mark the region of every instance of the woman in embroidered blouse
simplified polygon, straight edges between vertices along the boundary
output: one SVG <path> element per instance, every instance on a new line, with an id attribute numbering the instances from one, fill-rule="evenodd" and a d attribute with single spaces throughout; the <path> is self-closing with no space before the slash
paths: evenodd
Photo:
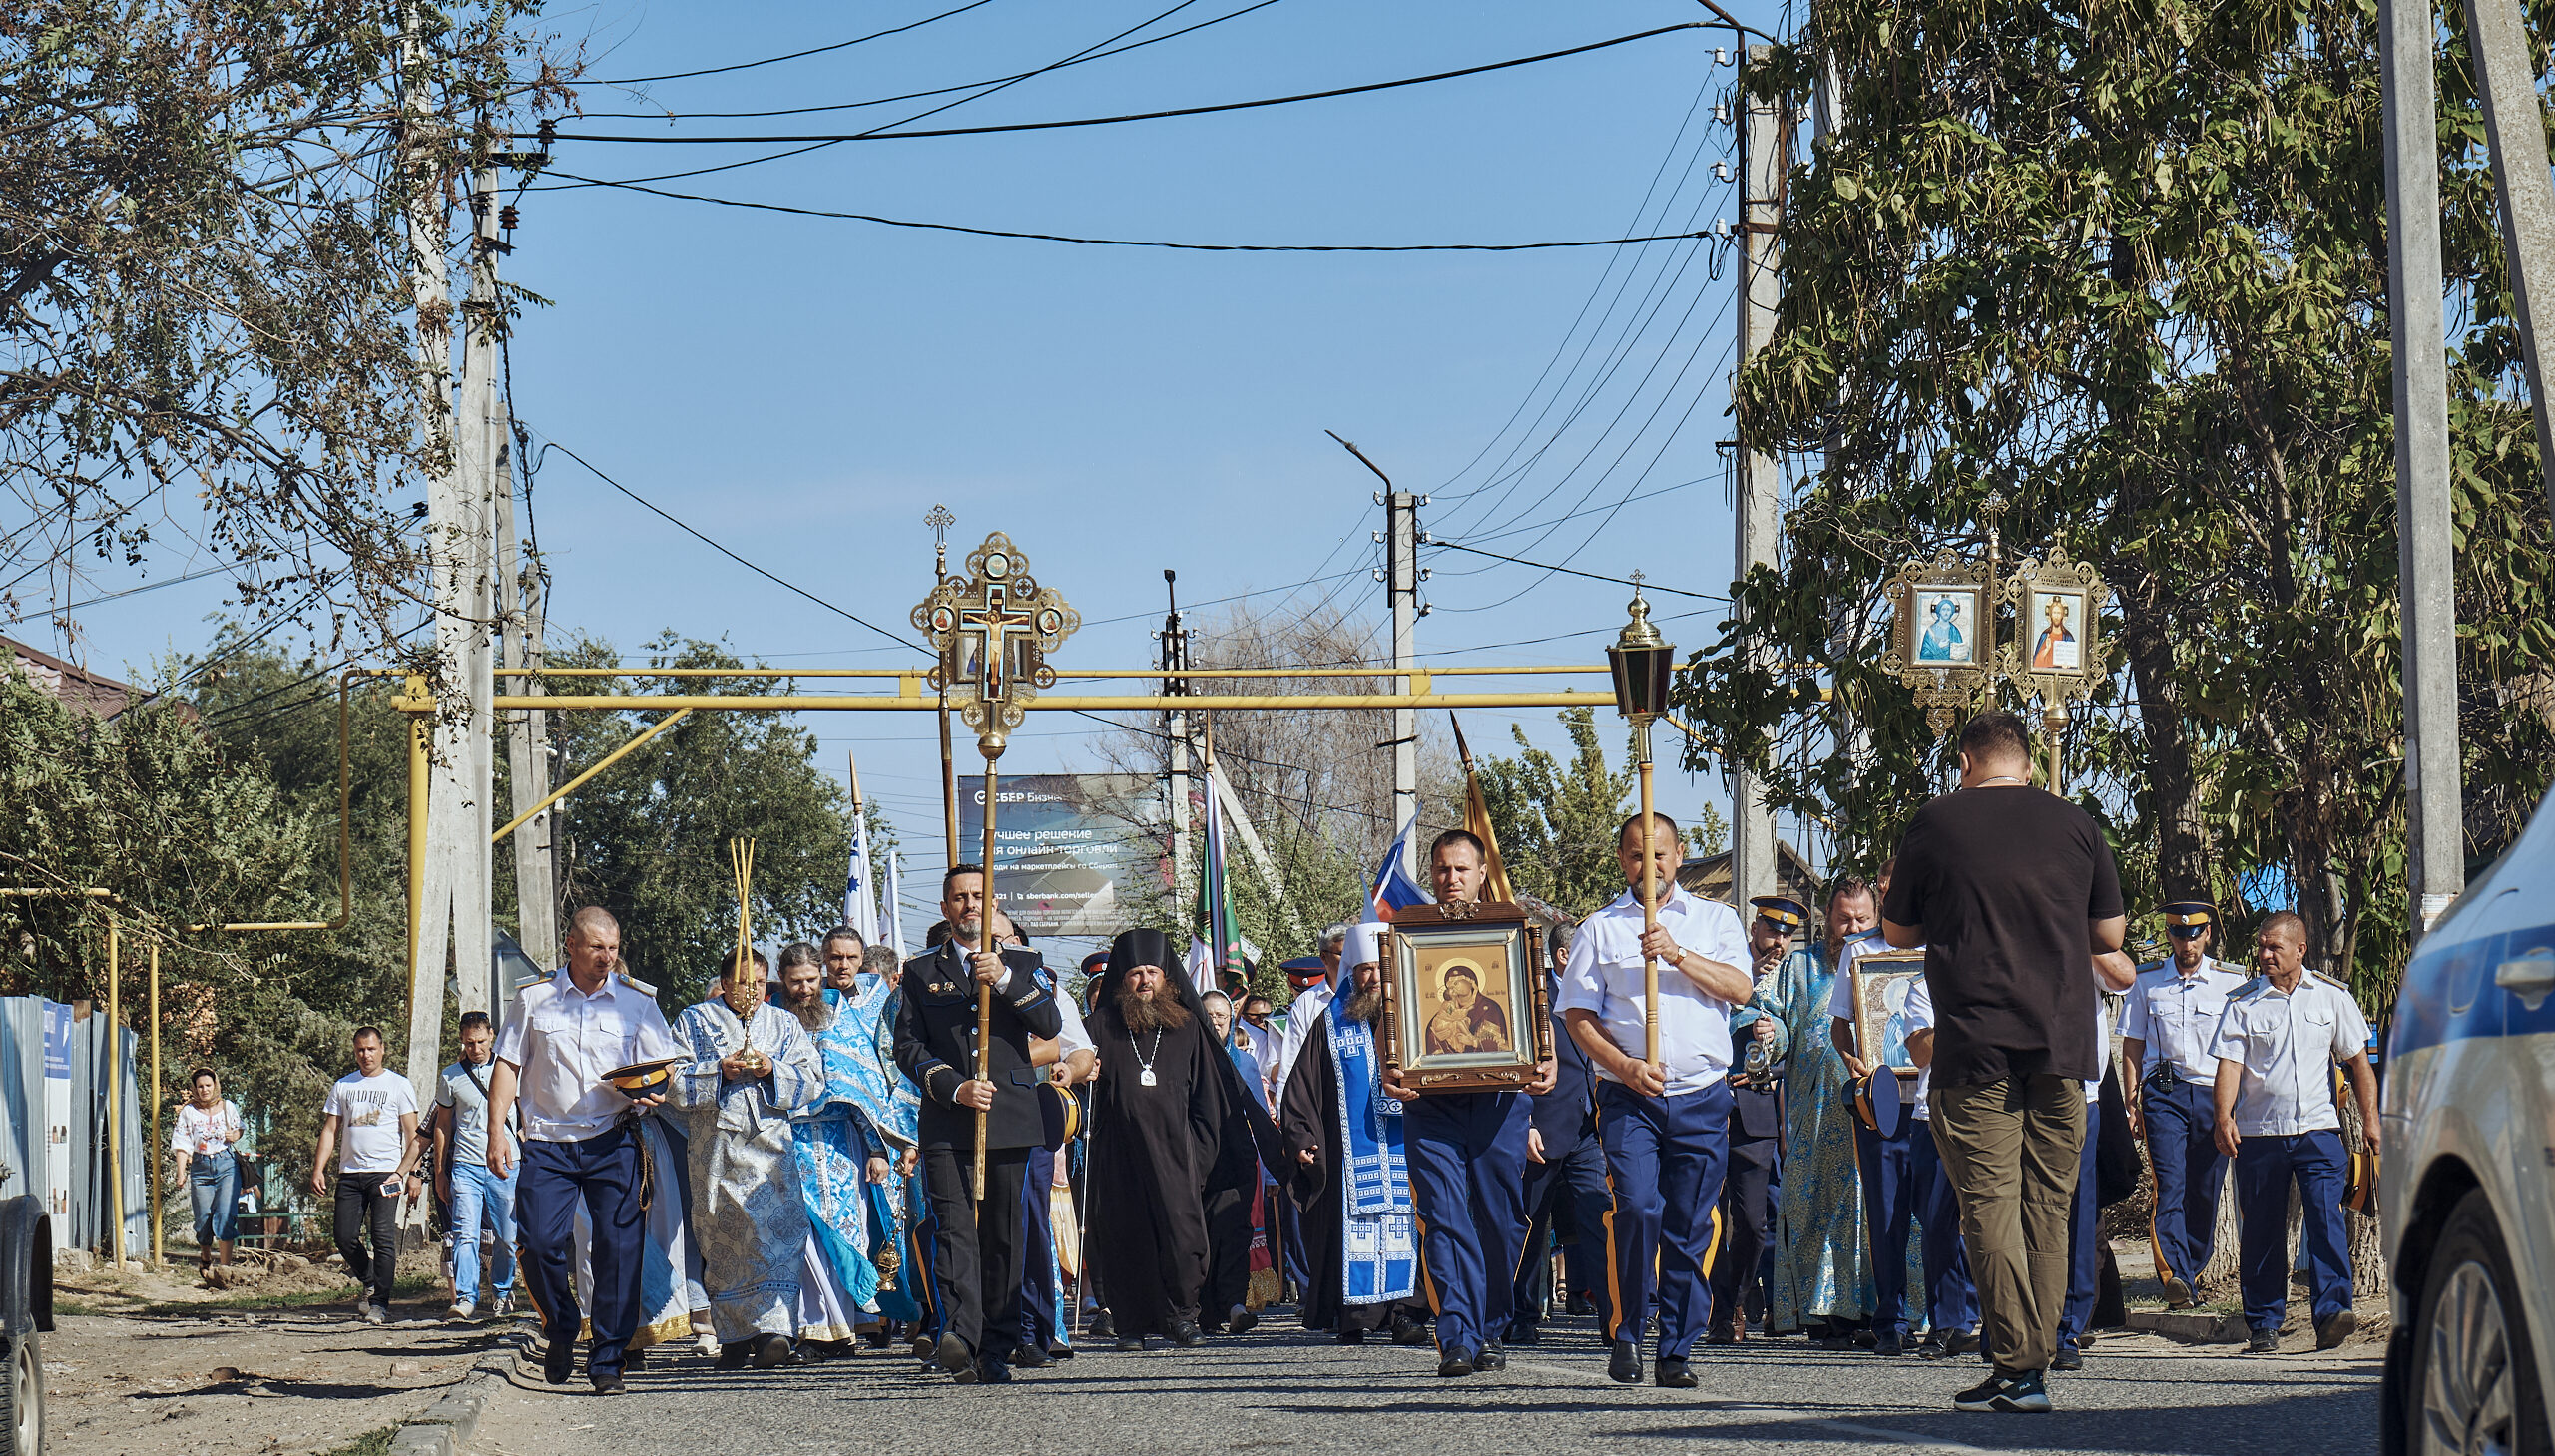
<path id="1" fill-rule="evenodd" d="M 200 1268 L 209 1267 L 217 1254 L 224 1265 L 232 1261 L 240 1178 L 233 1145 L 244 1136 L 239 1107 L 222 1096 L 218 1076 L 209 1068 L 197 1068 L 190 1076 L 190 1099 L 179 1107 L 171 1140 L 178 1159 L 178 1174 L 191 1193 Z"/>

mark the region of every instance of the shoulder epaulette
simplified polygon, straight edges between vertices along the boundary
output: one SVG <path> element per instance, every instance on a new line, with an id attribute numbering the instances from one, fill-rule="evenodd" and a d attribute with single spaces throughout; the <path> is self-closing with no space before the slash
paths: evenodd
<path id="1" fill-rule="evenodd" d="M 2321 971 L 2310 971 L 2310 976 L 2314 979 L 2322 982 L 2326 985 L 2347 995 L 2350 989 L 2347 984 Z"/>
<path id="2" fill-rule="evenodd" d="M 2250 996 L 2265 990 L 2269 985 L 2268 977 L 2256 975 L 2239 986 L 2231 995 L 2238 997 Z"/>
<path id="3" fill-rule="evenodd" d="M 618 982 L 654 999 L 658 994 L 656 989 L 632 977 L 626 970 L 615 972 Z"/>

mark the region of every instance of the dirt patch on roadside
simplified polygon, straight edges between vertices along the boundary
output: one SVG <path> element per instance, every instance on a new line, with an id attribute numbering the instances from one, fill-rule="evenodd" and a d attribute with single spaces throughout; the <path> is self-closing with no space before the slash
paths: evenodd
<path id="1" fill-rule="evenodd" d="M 60 1270 L 57 1277 L 58 1327 L 43 1344 L 54 1449 L 95 1456 L 283 1456 L 332 1452 L 372 1432 L 414 1417 L 469 1372 L 475 1359 L 504 1333 L 494 1322 L 455 1327 L 441 1322 L 446 1303 L 429 1250 L 405 1261 L 391 1322 L 373 1327 L 354 1318 L 355 1285 L 333 1266 L 283 1262 L 255 1272 L 245 1264 L 210 1288 L 192 1267 Z"/>

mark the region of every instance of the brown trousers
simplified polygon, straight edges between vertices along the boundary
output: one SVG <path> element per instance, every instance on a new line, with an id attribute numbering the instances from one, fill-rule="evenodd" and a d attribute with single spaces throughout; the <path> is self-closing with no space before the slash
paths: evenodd
<path id="1" fill-rule="evenodd" d="M 2069 1229 L 2086 1124 L 2083 1083 L 2055 1076 L 2035 1075 L 1930 1090 L 1930 1123 L 1946 1172 L 1958 1197 L 1962 1229 L 1981 1309 L 1983 1337 L 1997 1371 L 2010 1375 L 2044 1370 L 2051 1364 L 2069 1277 Z"/>

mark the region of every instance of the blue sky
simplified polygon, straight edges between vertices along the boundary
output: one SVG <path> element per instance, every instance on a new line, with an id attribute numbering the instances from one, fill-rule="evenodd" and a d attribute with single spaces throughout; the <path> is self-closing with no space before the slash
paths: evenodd
<path id="1" fill-rule="evenodd" d="M 1712 243 L 1508 253 L 1312 254 L 1194 253 L 970 238 L 573 188 L 526 193 L 507 275 L 557 303 L 527 316 L 512 347 L 513 399 L 523 420 L 738 552 L 823 598 L 897 630 L 931 583 L 926 510 L 944 501 L 958 517 L 954 549 L 1005 529 L 1086 620 L 1062 661 L 1122 668 L 1149 664 L 1169 566 L 1191 602 L 1255 591 L 1262 605 L 1333 599 L 1380 618 L 1374 480 L 1322 432 L 1354 439 L 1405 488 L 1433 495 L 1422 528 L 1516 557 L 1719 593 L 1732 575 L 1724 440 L 1735 273 Z M 1495 75 L 1238 114 L 1027 134 L 856 144 L 662 186 L 730 198 L 1022 231 L 1197 242 L 1355 243 L 1526 242 L 1681 232 L 1737 217 L 1734 131 L 1712 115 L 1737 72 L 1713 61 L 1729 32 L 1690 31 Z M 1155 110 L 1316 90 L 1477 65 L 1708 17 L 1692 0 L 1284 0 L 1189 36 L 1030 80 L 916 125 L 974 125 Z M 553 451 L 534 480 L 534 511 L 555 582 L 551 624 L 635 646 L 669 627 L 783 666 L 904 664 L 912 654 L 713 554 Z M 1052 63 L 1163 11 L 1172 0 L 995 1 L 897 37 L 732 74 L 580 91 L 583 109 L 658 117 L 569 119 L 560 130 L 638 135 L 835 132 L 880 125 L 948 98 L 802 117 L 665 122 L 661 114 L 814 106 L 1002 76 Z M 597 5 L 550 16 L 600 79 L 657 75 L 817 47 L 948 9 L 955 0 L 847 4 Z M 1435 663 L 1597 663 L 1629 596 L 1624 588 L 1437 549 L 1419 646 Z M 814 720 L 831 772 L 852 747 L 925 872 L 937 868 L 936 754 L 927 720 L 845 715 Z M 200 646 L 223 599 L 218 578 L 82 612 L 85 657 L 106 672 Z M 785 150 L 558 143 L 555 167 L 591 178 L 638 178 Z M 1037 721 L 1013 744 L 1007 771 L 1096 767 L 1074 720 Z M 1711 640 L 1719 604 L 1666 596 L 1658 609 L 1681 645 Z M 204 565 L 175 556 L 77 582 L 75 598 Z M 1716 775 L 1663 774 L 1663 808 L 1727 801 Z M 1506 748 L 1505 719 L 1558 745 L 1548 712 L 1467 724 L 1476 747 Z M 1134 39 L 1244 8 L 1250 0 L 1199 0 Z M 1742 19 L 1779 30 L 1778 5 L 1733 2 Z M 61 640 L 29 622 L 11 633 L 59 649 Z"/>

